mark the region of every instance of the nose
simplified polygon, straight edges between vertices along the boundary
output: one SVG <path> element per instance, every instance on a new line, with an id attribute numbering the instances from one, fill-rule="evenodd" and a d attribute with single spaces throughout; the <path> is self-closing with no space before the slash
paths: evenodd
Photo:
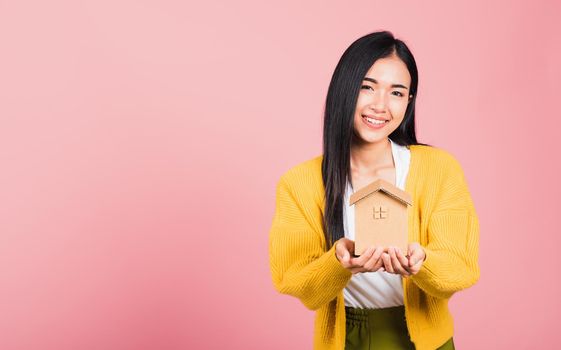
<path id="1" fill-rule="evenodd" d="M 369 106 L 375 113 L 384 113 L 386 110 L 387 103 L 385 94 L 381 91 L 383 89 L 379 89 L 379 90 L 375 92 L 371 102 Z"/>

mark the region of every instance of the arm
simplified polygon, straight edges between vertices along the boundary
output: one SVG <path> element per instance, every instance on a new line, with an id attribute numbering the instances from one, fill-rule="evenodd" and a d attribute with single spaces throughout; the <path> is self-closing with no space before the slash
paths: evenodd
<path id="1" fill-rule="evenodd" d="M 323 234 L 313 227 L 311 223 L 322 219 L 320 207 L 311 198 L 297 197 L 287 182 L 282 177 L 277 186 L 276 199 L 276 209 L 270 233 L 269 246 L 270 268 L 275 289 L 281 293 L 297 297 L 308 309 L 315 310 L 334 299 L 346 285 L 353 273 L 343 267 L 336 257 L 334 244 L 332 248 L 325 253 Z"/>
<path id="2" fill-rule="evenodd" d="M 456 160 L 452 159 L 441 184 L 439 196 L 434 210 L 430 215 L 427 231 L 428 242 L 424 248 L 426 258 L 418 273 L 411 278 L 420 288 L 430 295 L 440 298 L 449 298 L 456 292 L 469 287 L 476 283 L 480 275 L 478 262 L 479 240 L 479 223 L 462 169 Z"/>

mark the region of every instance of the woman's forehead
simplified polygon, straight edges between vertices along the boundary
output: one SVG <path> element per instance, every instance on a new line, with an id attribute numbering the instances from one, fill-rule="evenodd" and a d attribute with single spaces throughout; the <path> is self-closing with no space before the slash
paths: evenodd
<path id="1" fill-rule="evenodd" d="M 396 57 L 389 57 L 387 58 L 378 59 L 369 69 L 365 77 L 374 80 L 379 84 L 384 84 L 391 85 L 395 84 L 410 85 L 410 75 L 406 65 L 402 60 Z"/>

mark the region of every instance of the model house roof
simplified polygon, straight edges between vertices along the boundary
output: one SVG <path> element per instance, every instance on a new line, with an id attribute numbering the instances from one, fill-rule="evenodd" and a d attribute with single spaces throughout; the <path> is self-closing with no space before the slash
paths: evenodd
<path id="1" fill-rule="evenodd" d="M 362 188 L 351 195 L 350 200 L 350 205 L 352 205 L 364 198 L 377 191 L 381 191 L 390 196 L 408 205 L 412 205 L 412 199 L 410 195 L 406 192 L 400 189 L 387 181 L 379 179 Z"/>

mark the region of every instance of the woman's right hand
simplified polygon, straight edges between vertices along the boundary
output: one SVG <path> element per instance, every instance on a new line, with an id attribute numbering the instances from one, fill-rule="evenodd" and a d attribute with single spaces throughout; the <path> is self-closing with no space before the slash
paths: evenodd
<path id="1" fill-rule="evenodd" d="M 351 257 L 354 253 L 354 241 L 345 238 L 341 238 L 336 243 L 335 249 L 337 258 L 343 267 L 344 267 L 354 274 L 362 272 L 368 272 L 385 271 L 383 259 L 381 257 L 384 250 L 383 246 L 369 248 L 359 257 L 355 258 Z"/>

